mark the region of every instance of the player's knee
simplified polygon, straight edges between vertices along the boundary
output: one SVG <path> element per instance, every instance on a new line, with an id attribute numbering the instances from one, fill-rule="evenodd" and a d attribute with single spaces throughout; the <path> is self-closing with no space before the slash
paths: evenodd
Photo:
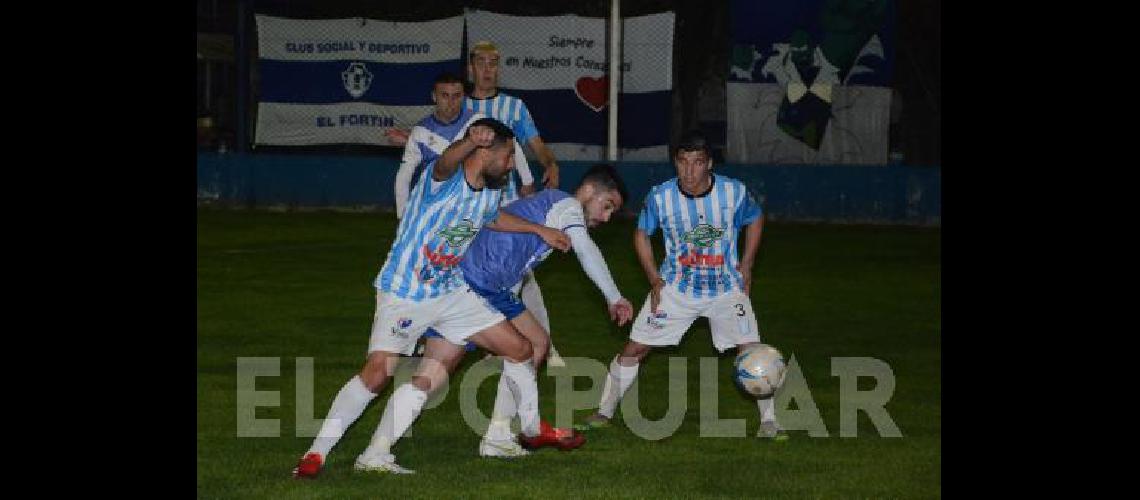
<path id="1" fill-rule="evenodd" d="M 394 356 L 390 357 L 384 353 L 374 352 L 369 356 L 361 370 L 359 375 L 363 383 L 371 392 L 376 393 L 382 390 L 390 377 L 390 373 L 394 367 L 389 366 L 393 362 Z"/>
<path id="2" fill-rule="evenodd" d="M 432 391 L 433 387 L 432 381 L 430 377 L 426 376 L 413 376 L 411 382 L 413 386 L 422 391 L 426 393 L 430 393 Z"/>
<path id="3" fill-rule="evenodd" d="M 526 361 L 532 359 L 534 354 L 534 350 L 530 341 L 524 338 L 520 338 L 518 343 L 510 349 L 510 352 L 506 353 L 505 356 L 512 361 L 517 363 Z"/>
<path id="4" fill-rule="evenodd" d="M 650 346 L 633 341 L 629 341 L 623 349 L 620 355 L 620 362 L 625 365 L 639 362 L 651 351 L 651 346 Z"/>

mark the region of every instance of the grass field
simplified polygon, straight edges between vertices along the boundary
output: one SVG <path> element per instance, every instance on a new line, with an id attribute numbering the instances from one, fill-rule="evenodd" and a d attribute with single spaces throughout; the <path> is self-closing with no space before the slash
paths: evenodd
<path id="1" fill-rule="evenodd" d="M 381 393 L 332 453 L 319 480 L 295 481 L 288 474 L 312 439 L 296 436 L 296 358 L 313 358 L 314 416 L 322 419 L 338 389 L 361 367 L 374 308 L 373 280 L 391 243 L 396 223 L 392 214 L 280 213 L 200 210 L 197 225 L 197 491 L 201 498 L 299 498 L 604 497 L 925 498 L 941 496 L 941 270 L 940 229 L 768 224 L 756 266 L 752 297 L 763 339 L 799 361 L 830 437 L 815 439 L 796 431 L 788 442 L 774 443 L 752 438 L 699 437 L 698 357 L 714 356 L 706 321 L 698 321 L 680 346 L 651 354 L 640 371 L 640 408 L 648 419 L 667 414 L 669 356 L 688 357 L 688 408 L 679 431 L 663 440 L 647 441 L 636 436 L 622 424 L 590 433 L 585 447 L 568 453 L 545 449 L 517 462 L 478 458 L 478 435 L 462 421 L 455 387 L 436 408 L 425 410 L 408 436 L 395 447 L 400 464 L 418 471 L 409 477 L 354 474 L 352 460 L 367 446 L 392 387 Z M 593 358 L 608 364 L 629 333 L 608 322 L 601 297 L 570 255 L 555 254 L 536 272 L 551 316 L 554 343 L 563 356 Z M 857 437 L 839 437 L 839 378 L 831 375 L 832 356 L 867 356 L 890 363 L 898 384 L 886 408 L 904 437 L 882 438 L 868 418 L 860 413 Z M 238 357 L 280 357 L 280 376 L 256 378 L 257 391 L 280 391 L 280 407 L 259 407 L 257 419 L 280 419 L 280 437 L 237 438 L 236 382 Z M 623 293 L 639 308 L 648 288 L 632 249 L 633 221 L 617 221 L 594 232 Z M 719 417 L 746 419 L 749 437 L 757 431 L 756 407 L 730 384 L 731 355 L 719 359 Z M 554 418 L 553 377 L 540 376 L 543 415 Z M 479 386 L 479 406 L 489 414 L 496 377 Z M 465 359 L 459 377 L 483 355 Z"/>

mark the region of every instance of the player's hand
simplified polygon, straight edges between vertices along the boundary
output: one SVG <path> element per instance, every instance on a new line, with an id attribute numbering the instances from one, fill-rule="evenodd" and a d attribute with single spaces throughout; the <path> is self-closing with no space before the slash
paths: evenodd
<path id="1" fill-rule="evenodd" d="M 656 313 L 657 311 L 657 307 L 660 303 L 660 296 L 661 290 L 665 284 L 664 280 L 658 277 L 653 284 L 650 292 L 651 312 Z"/>
<path id="2" fill-rule="evenodd" d="M 553 228 L 544 227 L 540 230 L 539 235 L 547 244 L 553 248 L 566 252 L 571 248 L 571 242 L 569 237 L 563 232 Z"/>
<path id="3" fill-rule="evenodd" d="M 389 128 L 384 134 L 393 145 L 398 146 L 405 146 L 410 136 L 409 132 L 405 130 L 393 128 Z"/>
<path id="4" fill-rule="evenodd" d="M 741 274 L 743 279 L 744 295 L 750 295 L 750 291 L 752 280 L 752 265 L 744 265 L 744 263 L 740 263 L 735 267 Z"/>
<path id="5" fill-rule="evenodd" d="M 613 304 L 609 306 L 610 319 L 616 322 L 619 326 L 623 326 L 633 318 L 633 308 L 631 303 L 623 297 Z"/>
<path id="6" fill-rule="evenodd" d="M 519 193 L 521 197 L 527 197 L 535 193 L 536 189 L 534 184 L 530 184 L 528 185 L 521 185 L 519 189 Z"/>
<path id="7" fill-rule="evenodd" d="M 468 128 L 467 136 L 472 143 L 477 147 L 488 147 L 492 145 L 495 135 L 493 130 L 489 127 L 482 125 L 476 125 Z"/>
<path id="8" fill-rule="evenodd" d="M 556 189 L 559 184 L 559 171 L 560 167 L 555 163 L 552 162 L 550 166 L 545 171 L 541 181 L 546 188 L 551 189 Z"/>

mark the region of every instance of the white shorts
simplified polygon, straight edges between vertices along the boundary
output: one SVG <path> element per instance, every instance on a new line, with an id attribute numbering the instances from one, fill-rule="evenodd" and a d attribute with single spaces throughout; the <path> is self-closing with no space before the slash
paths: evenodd
<path id="1" fill-rule="evenodd" d="M 632 327 L 630 339 L 645 345 L 656 346 L 677 345 L 698 316 L 703 316 L 709 319 L 712 341 L 715 348 L 721 352 L 741 344 L 759 342 L 757 321 L 749 297 L 737 290 L 712 298 L 695 298 L 683 295 L 674 286 L 666 285 L 661 289 L 661 299 L 655 315 L 650 312 L 651 298 L 647 297 Z"/>
<path id="2" fill-rule="evenodd" d="M 413 354 L 417 341 L 429 327 L 437 331 L 447 340 L 456 345 L 463 346 L 468 338 L 482 330 L 507 320 L 504 316 L 491 306 L 488 301 L 468 289 L 464 288 L 435 298 L 427 299 L 418 302 L 399 298 L 384 292 L 377 293 L 377 304 L 369 344 L 369 353 L 380 350 L 405 355 Z"/>

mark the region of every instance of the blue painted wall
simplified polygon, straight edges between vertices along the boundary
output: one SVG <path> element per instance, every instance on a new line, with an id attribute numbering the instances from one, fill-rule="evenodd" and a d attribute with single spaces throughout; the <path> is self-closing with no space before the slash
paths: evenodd
<path id="1" fill-rule="evenodd" d="M 747 184 L 772 220 L 925 225 L 940 225 L 941 207 L 941 167 L 822 165 L 746 165 L 726 164 L 714 166 L 716 173 L 740 179 Z M 399 160 L 387 157 L 321 155 L 227 154 L 199 152 L 197 170 L 199 200 L 246 206 L 348 207 L 359 206 L 394 207 L 393 183 Z M 675 175 L 673 164 L 654 162 L 620 162 L 616 165 L 626 182 L 634 202 L 628 207 L 637 211 L 650 187 Z M 592 163 L 561 161 L 563 188 L 572 189 Z"/>

